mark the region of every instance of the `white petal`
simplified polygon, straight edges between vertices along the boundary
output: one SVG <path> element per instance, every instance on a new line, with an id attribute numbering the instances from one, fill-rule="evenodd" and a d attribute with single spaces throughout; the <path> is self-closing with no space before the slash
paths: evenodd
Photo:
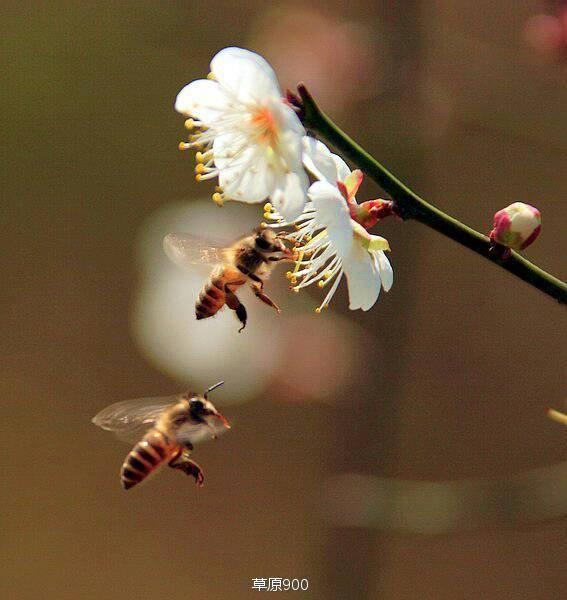
<path id="1" fill-rule="evenodd" d="M 222 188 L 227 198 L 247 203 L 258 203 L 264 201 L 271 193 L 275 184 L 273 173 L 262 160 L 262 155 L 258 156 L 258 149 L 252 146 L 245 149 L 237 158 L 226 161 L 219 173 L 219 184 Z"/>
<path id="2" fill-rule="evenodd" d="M 241 146 L 238 141 L 238 132 L 234 131 L 234 132 L 225 133 L 215 136 L 213 143 L 213 153 L 215 166 L 220 169 L 226 168 L 239 157 L 234 156 L 236 150 L 238 150 Z M 251 149 L 250 148 L 247 156 L 249 161 L 250 159 Z"/>
<path id="3" fill-rule="evenodd" d="M 337 179 L 344 182 L 349 175 L 351 174 L 351 170 L 343 159 L 339 156 L 335 154 L 331 154 L 333 159 L 337 173 Z"/>
<path id="4" fill-rule="evenodd" d="M 211 62 L 211 70 L 214 76 L 221 86 L 228 90 L 242 102 L 261 101 L 271 97 L 281 97 L 281 93 L 277 79 L 272 68 L 266 60 L 257 54 L 241 48 L 230 47 L 222 50 L 215 55 Z"/>
<path id="5" fill-rule="evenodd" d="M 312 137 L 306 136 L 303 139 L 303 161 L 305 168 L 313 174 L 313 176 L 322 181 L 326 181 L 336 186 L 338 175 L 336 164 L 330 151 L 326 145 Z"/>
<path id="6" fill-rule="evenodd" d="M 276 101 L 272 101 L 270 104 L 272 112 L 280 130 L 288 132 L 291 132 L 297 136 L 305 136 L 305 129 L 295 111 L 280 98 Z"/>
<path id="7" fill-rule="evenodd" d="M 311 185 L 308 192 L 309 196 L 312 201 L 316 211 L 315 219 L 319 227 L 323 227 L 327 229 L 330 240 L 341 258 L 347 257 L 352 250 L 354 239 L 353 225 L 346 202 L 337 188 L 327 182 L 319 181 Z"/>
<path id="8" fill-rule="evenodd" d="M 207 123 L 217 118 L 219 113 L 226 110 L 229 100 L 226 94 L 222 89 L 219 84 L 213 81 L 201 79 L 192 82 L 184 87 L 179 93 L 176 98 L 175 105 L 175 110 L 188 116 L 190 115 Z"/>
<path id="9" fill-rule="evenodd" d="M 286 221 L 291 222 L 301 214 L 304 208 L 307 198 L 308 179 L 305 173 L 302 171 L 298 173 L 294 172 L 289 172 L 278 180 L 275 188 L 271 195 L 271 200 L 278 212 L 283 216 Z"/>
<path id="10" fill-rule="evenodd" d="M 359 243 L 355 243 L 351 252 L 347 258 L 343 260 L 343 269 L 347 278 L 350 303 L 348 307 L 352 310 L 360 309 L 367 311 L 374 305 L 378 298 L 381 287 L 381 281 L 380 276 L 374 265 L 374 261 L 372 257 Z"/>
<path id="11" fill-rule="evenodd" d="M 393 270 L 389 261 L 384 251 L 379 251 L 374 253 L 375 263 L 379 271 L 382 282 L 383 289 L 387 292 L 391 289 L 393 282 Z"/>
<path id="12" fill-rule="evenodd" d="M 282 175 L 288 171 L 305 174 L 302 162 L 302 136 L 284 126 L 280 128 L 277 144 L 274 146 L 273 150 L 281 160 L 276 162 L 275 165 Z"/>

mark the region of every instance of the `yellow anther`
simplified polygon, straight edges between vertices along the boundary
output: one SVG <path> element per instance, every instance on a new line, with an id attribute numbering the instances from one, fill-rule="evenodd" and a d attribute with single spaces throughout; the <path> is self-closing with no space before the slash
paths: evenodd
<path id="1" fill-rule="evenodd" d="M 184 142 L 180 142 L 178 145 L 179 150 L 184 151 L 184 150 L 188 150 L 192 146 L 188 143 Z"/>
<path id="2" fill-rule="evenodd" d="M 196 174 L 195 178 L 197 182 L 200 182 L 202 179 L 202 175 L 198 173 L 199 174 Z"/>
<path id="3" fill-rule="evenodd" d="M 292 273 L 291 281 L 290 279 L 292 285 L 296 285 L 298 280 L 297 279 Z M 295 291 L 299 291 L 298 287 Z"/>
<path id="4" fill-rule="evenodd" d="M 328 271 L 324 274 L 324 278 L 327 279 L 331 278 L 333 274 L 332 271 Z"/>
<path id="5" fill-rule="evenodd" d="M 212 196 L 213 201 L 217 204 L 218 207 L 223 206 L 224 201 L 222 196 L 219 192 L 215 192 Z"/>
<path id="6" fill-rule="evenodd" d="M 286 274 L 286 278 L 289 280 L 291 280 L 292 276 L 292 272 L 291 271 L 287 271 Z"/>
<path id="7" fill-rule="evenodd" d="M 207 75 L 207 79 L 215 81 L 216 79 L 213 73 L 211 72 L 210 71 Z"/>
<path id="8" fill-rule="evenodd" d="M 315 313 L 320 314 L 321 312 L 321 307 L 317 307 L 315 310 Z"/>
<path id="9" fill-rule="evenodd" d="M 204 164 L 200 163 L 198 163 L 195 167 L 195 173 L 200 174 L 202 174 L 206 172 L 206 168 Z"/>
<path id="10" fill-rule="evenodd" d="M 266 219 L 271 219 L 271 213 L 267 212 L 264 212 L 263 217 Z"/>
<path id="11" fill-rule="evenodd" d="M 223 191 L 222 187 L 221 187 L 217 185 L 216 187 L 215 185 L 215 191 L 217 192 L 221 192 Z"/>
<path id="12" fill-rule="evenodd" d="M 260 228 L 264 229 L 268 227 L 267 223 L 263 222 L 260 223 Z"/>
<path id="13" fill-rule="evenodd" d="M 317 285 L 318 285 L 319 288 L 323 288 L 325 285 L 325 281 L 321 280 L 319 280 Z"/>
<path id="14" fill-rule="evenodd" d="M 184 125 L 187 130 L 192 130 L 196 125 L 194 120 L 190 118 L 186 120 L 185 119 Z"/>
<path id="15" fill-rule="evenodd" d="M 195 158 L 196 162 L 200 163 L 205 162 L 205 155 L 200 151 L 198 151 L 195 156 Z"/>
<path id="16" fill-rule="evenodd" d="M 264 205 L 264 211 L 268 212 L 272 211 L 273 206 L 272 208 L 271 202 L 270 204 L 269 202 Z"/>

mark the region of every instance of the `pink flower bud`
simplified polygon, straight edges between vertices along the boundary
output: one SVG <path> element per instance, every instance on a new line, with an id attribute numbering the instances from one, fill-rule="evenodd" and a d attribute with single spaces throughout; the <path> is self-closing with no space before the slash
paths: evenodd
<path id="1" fill-rule="evenodd" d="M 541 215 L 538 209 L 530 205 L 520 202 L 516 202 L 497 212 L 494 216 L 494 227 L 489 235 L 492 241 L 515 250 L 522 250 L 531 244 L 538 237 L 541 227 Z"/>

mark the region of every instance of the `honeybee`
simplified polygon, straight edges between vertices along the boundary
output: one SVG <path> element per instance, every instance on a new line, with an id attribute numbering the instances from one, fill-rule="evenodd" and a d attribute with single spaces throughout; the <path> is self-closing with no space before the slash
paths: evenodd
<path id="1" fill-rule="evenodd" d="M 127 490 L 144 480 L 147 476 L 165 463 L 172 468 L 178 469 L 195 478 L 197 484 L 200 488 L 204 482 L 204 475 L 200 466 L 189 458 L 195 444 L 210 437 L 214 438 L 231 427 L 229 423 L 208 399 L 208 394 L 225 382 L 221 381 L 211 387 L 202 395 L 189 392 L 172 396 L 129 400 L 112 404 L 97 414 L 92 420 L 95 425 L 115 433 L 118 437 L 127 441 L 139 440 L 128 454 L 122 466 L 120 475 L 123 488 Z"/>
<path id="2" fill-rule="evenodd" d="M 228 248 L 212 247 L 202 240 L 189 234 L 171 233 L 164 237 L 163 244 L 166 255 L 178 266 L 186 267 L 190 265 L 201 264 L 215 265 L 209 279 L 198 296 L 195 307 L 196 316 L 198 320 L 214 316 L 225 304 L 234 312 L 242 325 L 239 332 L 245 328 L 247 321 L 247 311 L 235 293 L 239 287 L 250 281 L 253 292 L 258 299 L 280 312 L 279 308 L 264 291 L 264 281 L 269 275 L 277 262 L 292 259 L 292 252 L 272 229 L 256 228 L 252 233 L 241 238 Z"/>

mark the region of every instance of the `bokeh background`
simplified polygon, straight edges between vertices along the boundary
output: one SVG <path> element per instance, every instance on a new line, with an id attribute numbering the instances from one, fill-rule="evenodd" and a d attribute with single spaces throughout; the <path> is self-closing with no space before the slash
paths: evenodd
<path id="1" fill-rule="evenodd" d="M 510 599 L 553 600 L 563 596 L 567 583 L 567 430 L 545 418 L 545 407 L 565 408 L 565 311 L 553 301 L 475 255 L 419 225 L 385 222 L 379 232 L 390 240 L 396 284 L 369 313 L 349 313 L 343 289 L 325 314 L 315 316 L 316 292 L 290 296 L 277 276 L 270 286 L 285 312 L 280 317 L 250 303 L 250 326 L 240 337 L 231 314 L 197 324 L 192 313 L 193 296 L 205 275 L 180 273 L 162 261 L 158 239 L 167 230 L 199 228 L 230 238 L 255 221 L 259 213 L 236 206 L 220 209 L 202 200 L 212 189 L 194 182 L 192 157 L 177 151 L 184 120 L 172 108 L 174 96 L 187 81 L 205 75 L 211 56 L 224 45 L 240 45 L 263 53 L 276 68 L 284 87 L 304 79 L 320 102 L 344 128 L 426 198 L 480 230 L 489 231 L 494 211 L 518 199 L 536 204 L 543 213 L 543 235 L 525 254 L 548 270 L 565 278 L 565 201 L 567 190 L 567 66 L 561 47 L 542 41 L 530 18 L 555 11 L 562 3 L 531 0 L 375 0 L 280 2 L 63 2 L 2 2 L 2 272 L 1 348 L 3 466 L 2 471 L 0 595 L 7 599 L 250 598 L 252 578 L 309 578 L 308 598 L 426 600 Z M 214 399 L 235 425 L 229 434 L 195 452 L 209 479 L 201 491 L 177 472 L 167 472 L 127 494 L 119 487 L 118 470 L 128 448 L 89 422 L 94 413 L 117 400 L 203 387 L 226 378 Z M 367 181 L 358 199 L 381 194 Z"/>

